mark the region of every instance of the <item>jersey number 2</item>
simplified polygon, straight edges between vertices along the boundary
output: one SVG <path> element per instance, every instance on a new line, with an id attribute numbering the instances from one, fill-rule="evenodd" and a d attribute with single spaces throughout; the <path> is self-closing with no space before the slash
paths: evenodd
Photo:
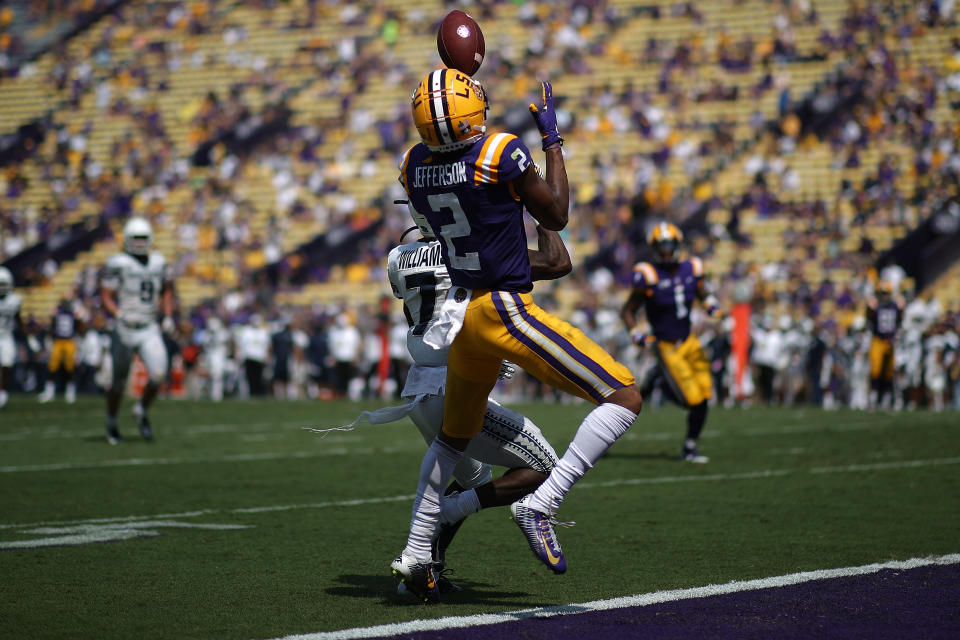
<path id="1" fill-rule="evenodd" d="M 454 223 L 440 226 L 440 234 L 446 244 L 452 267 L 459 270 L 471 271 L 481 269 L 478 252 L 468 252 L 464 254 L 457 254 L 452 240 L 457 238 L 470 236 L 471 227 L 457 195 L 453 193 L 449 193 L 433 194 L 428 196 L 427 201 L 433 211 L 439 213 L 445 210 L 453 215 Z"/>

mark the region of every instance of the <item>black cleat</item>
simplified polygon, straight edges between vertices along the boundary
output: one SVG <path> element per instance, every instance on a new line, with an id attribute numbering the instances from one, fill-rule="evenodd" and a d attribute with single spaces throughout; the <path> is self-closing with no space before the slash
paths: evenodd
<path id="1" fill-rule="evenodd" d="M 138 402 L 134 407 L 133 412 L 136 419 L 139 430 L 142 437 L 145 441 L 149 442 L 153 440 L 153 434 L 147 413 L 143 407 Z"/>
<path id="2" fill-rule="evenodd" d="M 110 445 L 114 445 L 122 443 L 123 439 L 120 435 L 118 431 L 116 426 L 108 426 L 106 430 L 107 431 L 106 436 L 107 441 Z"/>

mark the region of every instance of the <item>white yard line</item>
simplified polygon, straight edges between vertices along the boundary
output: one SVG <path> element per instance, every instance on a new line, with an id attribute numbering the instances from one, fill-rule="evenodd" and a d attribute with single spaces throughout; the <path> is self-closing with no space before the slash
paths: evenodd
<path id="1" fill-rule="evenodd" d="M 237 454 L 213 458 L 132 458 L 102 461 L 15 465 L 0 466 L 0 473 L 38 472 L 86 469 L 186 464 L 311 458 L 355 454 L 361 455 L 382 452 L 400 453 L 421 449 L 420 441 L 411 440 L 409 446 L 399 446 L 387 449 L 370 447 L 347 447 L 347 443 L 357 440 L 360 436 L 336 435 L 326 439 L 324 451 L 288 453 Z M 303 428 L 302 422 L 280 422 L 276 423 L 258 423 L 240 426 L 227 424 L 196 425 L 179 433 L 190 436 L 217 434 L 275 434 L 278 429 L 288 430 Z M 779 426 L 738 431 L 736 435 L 763 436 L 822 431 L 853 431 L 889 427 L 889 424 L 878 425 L 872 422 L 853 422 L 848 424 L 828 426 Z M 54 428 L 49 428 L 39 432 L 27 430 L 9 434 L 0 434 L 0 440 L 21 440 L 36 436 L 43 438 L 56 438 L 98 437 L 102 431 L 76 432 Z M 676 440 L 676 431 L 663 432 L 628 432 L 623 438 L 627 440 L 653 441 Z M 703 437 L 715 438 L 733 434 L 725 431 L 708 431 Z M 335 443 L 345 446 L 331 447 Z"/>
<path id="2" fill-rule="evenodd" d="M 714 438 L 732 435 L 743 436 L 763 436 L 823 432 L 842 432 L 904 427 L 913 429 L 927 425 L 906 425 L 889 422 L 878 422 L 871 420 L 854 420 L 844 423 L 821 424 L 814 420 L 809 424 L 776 425 L 732 431 L 720 429 L 707 429 L 702 437 Z M 277 422 L 199 424 L 177 430 L 178 436 L 191 437 L 220 434 L 229 435 L 296 430 L 308 426 L 304 421 L 281 421 Z M 0 441 L 21 441 L 31 439 L 61 439 L 94 438 L 103 436 L 103 429 L 85 429 L 80 431 L 56 425 L 40 425 L 35 427 L 25 426 L 16 431 L 0 434 Z M 625 440 L 655 441 L 676 439 L 677 434 L 675 430 L 663 432 L 646 431 L 639 425 L 623 436 Z M 357 440 L 360 436 L 339 436 L 349 440 Z"/>
<path id="3" fill-rule="evenodd" d="M 799 473 L 823 474 L 920 468 L 947 465 L 960 464 L 960 457 L 890 462 L 804 469 L 778 469 L 749 472 L 699 475 L 665 476 L 642 478 L 631 478 L 600 482 L 583 481 L 577 484 L 578 489 L 592 489 L 625 486 L 765 479 Z M 248 514 L 339 507 L 373 505 L 413 500 L 414 495 L 405 495 L 286 505 L 272 505 L 227 509 L 208 509 L 178 513 L 129 516 L 50 522 L 20 523 L 0 523 L 0 529 L 119 522 L 131 522 L 139 520 L 162 518 L 184 518 L 204 516 L 214 514 Z M 304 454 L 297 457 L 311 457 L 315 454 Z"/>
<path id="4" fill-rule="evenodd" d="M 242 462 L 285 459 L 298 459 L 381 453 L 389 454 L 423 450 L 422 441 L 418 442 L 411 441 L 408 447 L 367 447 L 347 448 L 343 447 L 327 448 L 321 451 L 279 452 L 271 452 L 236 454 L 212 457 L 182 458 L 130 458 L 111 460 L 70 463 L 50 463 L 44 464 L 0 466 L 0 473 L 14 473 L 126 467 L 138 467 L 154 465 L 160 466 L 184 464 L 199 464 Z"/>
<path id="5" fill-rule="evenodd" d="M 889 561 L 860 566 L 802 572 L 766 578 L 684 589 L 669 590 L 574 604 L 544 607 L 492 614 L 448 617 L 308 634 L 289 635 L 277 640 L 348 640 L 389 636 L 502 623 L 534 618 L 543 618 L 631 607 L 637 607 L 770 588 L 777 588 L 809 582 L 872 574 L 884 570 L 905 570 L 934 565 L 948 565 L 960 563 L 960 553 L 924 558 L 915 558 L 903 561 Z"/>

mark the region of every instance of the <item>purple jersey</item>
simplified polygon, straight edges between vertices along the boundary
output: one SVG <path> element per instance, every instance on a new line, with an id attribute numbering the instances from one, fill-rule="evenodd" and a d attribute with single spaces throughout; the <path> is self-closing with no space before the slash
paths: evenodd
<path id="1" fill-rule="evenodd" d="M 414 208 L 426 217 L 436 236 L 442 240 L 441 249 L 452 283 L 463 287 L 525 293 L 533 289 L 520 199 L 510 184 L 532 164 L 530 151 L 520 139 L 511 134 L 499 133 L 483 137 L 468 149 L 446 154 L 434 154 L 422 143 L 411 148 L 402 159 L 400 179 Z"/>
<path id="2" fill-rule="evenodd" d="M 659 265 L 645 262 L 634 265 L 633 287 L 642 291 L 645 297 L 645 311 L 654 336 L 659 340 L 667 342 L 677 342 L 685 340 L 690 335 L 690 312 L 703 278 L 703 263 L 697 258 L 691 258 L 678 264 L 675 272 L 668 271 Z"/>
<path id="3" fill-rule="evenodd" d="M 898 304 L 894 300 L 881 303 L 875 307 L 870 307 L 867 314 L 869 322 L 870 328 L 874 336 L 884 339 L 892 339 L 898 331 L 900 325 L 902 312 Z"/>

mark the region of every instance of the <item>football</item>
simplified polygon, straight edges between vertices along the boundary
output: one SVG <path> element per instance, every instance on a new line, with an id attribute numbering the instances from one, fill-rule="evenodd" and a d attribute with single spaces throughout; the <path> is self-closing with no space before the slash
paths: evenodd
<path id="1" fill-rule="evenodd" d="M 479 69 L 483 61 L 485 53 L 485 43 L 483 34 L 477 21 L 466 13 L 460 10 L 453 10 L 445 16 L 440 25 L 437 34 L 437 46 L 441 59 L 448 68 L 455 68 L 471 76 Z"/>

